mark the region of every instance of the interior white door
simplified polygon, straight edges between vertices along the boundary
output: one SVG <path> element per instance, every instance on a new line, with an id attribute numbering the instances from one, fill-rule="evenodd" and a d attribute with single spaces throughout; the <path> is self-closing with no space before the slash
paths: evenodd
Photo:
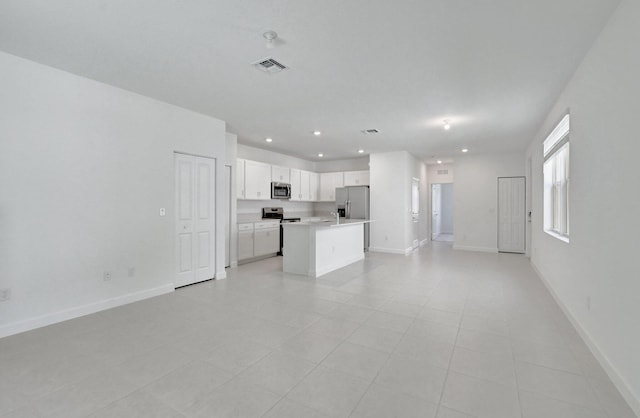
<path id="1" fill-rule="evenodd" d="M 441 184 L 432 184 L 432 200 L 431 198 L 432 206 L 432 240 L 436 239 L 441 232 Z"/>
<path id="2" fill-rule="evenodd" d="M 231 235 L 232 227 L 231 223 L 232 213 L 231 202 L 232 204 L 231 186 L 232 176 L 231 171 L 232 167 L 226 164 L 225 169 L 225 190 L 224 194 L 226 198 L 225 209 L 225 268 L 230 267 L 231 263 Z"/>
<path id="3" fill-rule="evenodd" d="M 215 273 L 215 222 L 215 160 L 206 158 L 175 153 L 176 211 L 176 273 L 175 286 L 178 287 L 214 278 Z"/>
<path id="4" fill-rule="evenodd" d="M 511 178 L 498 178 L 498 251 L 505 252 L 524 253 L 525 249 L 525 177 L 513 177 Z"/>

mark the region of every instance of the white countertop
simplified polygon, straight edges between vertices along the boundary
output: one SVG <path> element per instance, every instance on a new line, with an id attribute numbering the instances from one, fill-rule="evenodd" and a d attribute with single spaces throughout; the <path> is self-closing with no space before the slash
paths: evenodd
<path id="1" fill-rule="evenodd" d="M 360 219 L 341 219 L 338 223 L 335 219 L 306 220 L 308 221 L 286 223 L 282 226 L 291 227 L 309 226 L 314 227 L 336 227 L 354 225 L 359 224 L 363 224 L 373 222 L 372 220 Z"/>

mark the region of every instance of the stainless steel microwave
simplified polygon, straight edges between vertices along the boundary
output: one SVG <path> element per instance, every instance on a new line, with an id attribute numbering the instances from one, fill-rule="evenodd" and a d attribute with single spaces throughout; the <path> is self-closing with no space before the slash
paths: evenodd
<path id="1" fill-rule="evenodd" d="M 271 199 L 291 199 L 291 185 L 287 183 L 273 182 L 271 184 Z"/>

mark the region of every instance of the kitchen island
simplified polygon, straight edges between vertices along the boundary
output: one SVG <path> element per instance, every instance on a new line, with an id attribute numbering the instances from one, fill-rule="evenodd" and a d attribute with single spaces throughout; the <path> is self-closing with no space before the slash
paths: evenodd
<path id="1" fill-rule="evenodd" d="M 364 224 L 372 221 L 359 219 L 334 220 L 299 222 L 282 224 L 284 237 L 283 258 L 283 272 L 305 275 L 316 278 L 360 260 L 364 259 Z"/>

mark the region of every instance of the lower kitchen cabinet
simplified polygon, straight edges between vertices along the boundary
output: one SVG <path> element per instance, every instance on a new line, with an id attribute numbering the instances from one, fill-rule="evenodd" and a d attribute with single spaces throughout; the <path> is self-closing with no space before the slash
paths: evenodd
<path id="1" fill-rule="evenodd" d="M 276 253 L 279 251 L 280 237 L 280 228 L 279 223 L 268 225 L 259 225 L 262 223 L 256 223 L 254 233 L 254 257 Z"/>
<path id="2" fill-rule="evenodd" d="M 253 223 L 249 223 L 245 224 L 238 224 L 238 260 L 242 260 L 252 258 L 254 253 L 254 227 Z"/>
<path id="3" fill-rule="evenodd" d="M 243 261 L 249 259 L 278 253 L 280 249 L 280 226 L 279 222 L 267 221 L 268 222 L 245 223 L 238 224 L 238 260 Z"/>

